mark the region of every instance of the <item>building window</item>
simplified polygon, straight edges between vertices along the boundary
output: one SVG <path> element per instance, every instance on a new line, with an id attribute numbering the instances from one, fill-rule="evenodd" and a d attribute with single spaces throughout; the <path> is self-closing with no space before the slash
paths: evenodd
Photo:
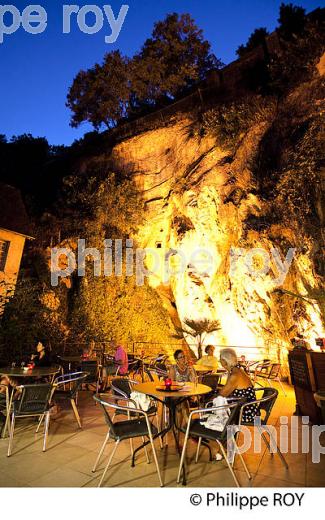
<path id="1" fill-rule="evenodd" d="M 9 247 L 10 243 L 9 241 L 5 241 L 0 239 L 0 271 L 4 271 L 8 254 Z"/>

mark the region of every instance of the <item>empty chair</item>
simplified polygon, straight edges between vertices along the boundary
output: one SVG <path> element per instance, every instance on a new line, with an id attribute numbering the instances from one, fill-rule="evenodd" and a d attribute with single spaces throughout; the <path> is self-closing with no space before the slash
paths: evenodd
<path id="1" fill-rule="evenodd" d="M 4 437 L 7 429 L 10 416 L 10 393 L 9 386 L 4 384 L 0 384 L 0 418 L 1 422 L 0 427 L 1 437 Z"/>
<path id="2" fill-rule="evenodd" d="M 281 363 L 271 363 L 267 365 L 257 365 L 254 375 L 254 382 L 262 386 L 256 378 L 260 378 L 267 381 L 270 386 L 272 386 L 271 381 L 277 381 L 280 385 L 283 392 L 286 397 L 287 395 L 283 386 L 280 378 L 281 372 Z"/>
<path id="3" fill-rule="evenodd" d="M 178 472 L 177 483 L 179 483 L 181 478 L 182 470 L 185 458 L 187 443 L 190 436 L 200 440 L 203 439 L 206 441 L 215 441 L 219 447 L 230 471 L 237 487 L 240 487 L 239 483 L 232 466 L 233 466 L 232 462 L 228 459 L 227 453 L 224 447 L 228 440 L 231 431 L 229 427 L 239 425 L 239 414 L 241 402 L 239 401 L 216 407 L 211 406 L 192 411 L 190 414 L 186 430 L 182 429 L 185 433 L 184 443 Z M 222 410 L 226 410 L 228 414 L 228 418 L 222 431 L 210 429 L 201 424 L 202 418 L 211 414 Z M 235 452 L 239 455 L 240 459 L 248 477 L 250 480 L 251 477 L 244 460 L 238 449 L 235 438 L 236 434 L 236 430 L 235 429 L 232 438 Z"/>
<path id="4" fill-rule="evenodd" d="M 131 393 L 136 390 L 136 386 L 138 383 L 138 381 L 134 381 L 130 379 L 124 378 L 117 378 L 112 380 L 111 385 L 112 394 L 123 399 L 131 399 Z M 153 416 L 155 417 L 158 430 L 159 430 L 159 423 L 158 410 L 157 405 L 155 401 L 151 401 L 149 408 L 145 411 L 149 416 Z M 136 415 L 136 412 L 132 412 L 130 411 L 126 414 L 125 410 L 116 410 L 115 415 L 128 415 L 128 419 Z M 132 439 L 130 440 L 131 452 L 133 454 L 133 449 Z M 159 438 L 160 444 L 162 448 L 162 440 L 163 439 Z"/>
<path id="5" fill-rule="evenodd" d="M 54 383 L 55 390 L 53 399 L 57 402 L 64 401 L 70 401 L 74 414 L 78 424 L 79 428 L 82 428 L 81 422 L 79 414 L 76 403 L 78 392 L 81 386 L 86 380 L 88 376 L 88 372 L 75 372 L 70 374 L 65 374 L 57 377 Z"/>
<path id="6" fill-rule="evenodd" d="M 160 486 L 163 486 L 153 439 L 157 432 L 157 428 L 151 424 L 148 414 L 144 411 L 140 409 L 131 407 L 131 402 L 126 399 L 123 406 L 118 403 L 121 397 L 115 396 L 111 396 L 105 401 L 95 396 L 94 398 L 101 406 L 103 410 L 105 420 L 108 427 L 108 431 L 95 463 L 92 471 L 95 472 L 98 464 L 109 438 L 113 439 L 115 443 L 101 477 L 98 486 L 101 486 L 120 442 L 124 440 L 148 437 L 146 444 L 151 444 L 152 451 L 158 475 Z M 138 415 L 136 418 L 124 420 L 116 422 L 110 415 L 110 411 L 114 411 L 114 416 L 117 411 L 123 412 L 127 415 L 134 412 Z M 148 457 L 146 462 L 149 462 Z"/>
<path id="7" fill-rule="evenodd" d="M 124 378 L 116 378 L 112 380 L 111 386 L 112 394 L 117 397 L 119 396 L 124 399 L 131 399 L 131 393 L 136 390 L 136 386 L 139 382 L 130 379 Z M 157 407 L 155 402 L 151 401 L 150 408 L 146 411 L 149 416 L 157 414 Z M 117 411 L 116 414 L 120 414 Z M 121 413 L 126 414 L 122 412 Z"/>
<path id="8" fill-rule="evenodd" d="M 273 436 L 272 427 L 267 425 L 271 412 L 278 396 L 278 390 L 274 388 L 265 387 L 267 388 L 256 388 L 254 392 L 258 393 L 262 392 L 261 397 L 255 401 L 248 402 L 241 405 L 239 421 L 240 425 L 250 426 L 257 428 L 270 453 L 277 452 L 285 468 L 288 469 L 288 465 L 284 457 L 277 444 L 275 437 Z M 253 404 L 258 404 L 258 414 L 252 422 L 242 421 L 246 407 Z M 269 434 L 270 441 L 266 438 L 265 432 Z"/>
<path id="9" fill-rule="evenodd" d="M 44 432 L 43 451 L 46 451 L 46 445 L 50 418 L 49 409 L 49 405 L 53 390 L 53 385 L 48 383 L 44 384 L 25 385 L 16 388 L 21 390 L 21 395 L 19 400 L 13 401 L 11 411 L 10 409 L 11 417 L 11 424 L 9 434 L 8 457 L 12 454 L 12 449 L 15 425 L 16 419 L 37 416 L 40 418 L 36 431 L 37 434 L 44 417 L 45 419 Z"/>

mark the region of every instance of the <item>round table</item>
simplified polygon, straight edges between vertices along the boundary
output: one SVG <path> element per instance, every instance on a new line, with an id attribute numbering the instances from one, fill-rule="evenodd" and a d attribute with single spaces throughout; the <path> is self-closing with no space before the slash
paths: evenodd
<path id="1" fill-rule="evenodd" d="M 222 375 L 226 373 L 226 370 L 221 368 L 214 369 L 213 367 L 210 367 L 206 365 L 202 365 L 196 364 L 194 365 L 193 366 L 194 370 L 199 373 L 212 372 L 213 374 Z"/>
<path id="2" fill-rule="evenodd" d="M 83 360 L 81 355 L 77 356 L 59 356 L 59 359 L 65 363 L 69 364 L 68 365 L 68 371 L 71 372 L 72 365 L 81 364 L 82 359 Z"/>
<path id="3" fill-rule="evenodd" d="M 183 391 L 182 386 L 179 391 L 167 391 L 156 389 L 160 385 L 155 382 L 147 382 L 133 385 L 134 390 L 138 392 L 143 393 L 159 401 L 169 409 L 169 418 L 168 423 L 162 431 L 155 435 L 155 438 L 161 436 L 162 438 L 170 431 L 172 431 L 179 456 L 181 456 L 181 450 L 175 430 L 176 422 L 175 423 L 176 410 L 176 406 L 188 398 L 191 397 L 207 394 L 213 390 L 209 386 L 199 383 L 185 382 Z M 138 450 L 143 448 L 146 443 L 136 449 L 133 454 L 132 464 L 134 464 L 135 455 Z M 186 485 L 186 478 L 185 469 L 183 466 L 183 484 Z"/>
<path id="4" fill-rule="evenodd" d="M 201 373 L 210 372 L 214 370 L 212 367 L 207 366 L 198 364 L 194 364 L 193 367 L 196 372 Z"/>
<path id="5" fill-rule="evenodd" d="M 134 385 L 134 390 L 138 392 L 146 394 L 161 401 L 164 401 L 168 398 L 172 399 L 176 399 L 197 396 L 205 394 L 211 392 L 211 388 L 209 386 L 201 384 L 197 384 L 190 382 L 186 382 L 184 386 L 186 390 L 181 389 L 178 391 L 167 391 L 157 390 L 157 386 L 163 386 L 163 384 L 159 385 L 159 383 L 155 382 L 148 382 L 144 383 L 141 383 Z"/>
<path id="6" fill-rule="evenodd" d="M 20 367 L 10 367 L 0 368 L 0 375 L 11 377 L 21 377 L 19 378 L 32 377 L 39 378 L 49 376 L 53 376 L 60 371 L 60 367 L 56 366 L 50 367 L 35 367 L 31 369 L 26 370 Z"/>

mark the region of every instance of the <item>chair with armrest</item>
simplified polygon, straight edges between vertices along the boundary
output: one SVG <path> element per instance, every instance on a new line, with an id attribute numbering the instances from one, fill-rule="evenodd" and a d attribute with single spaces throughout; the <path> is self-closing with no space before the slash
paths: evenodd
<path id="1" fill-rule="evenodd" d="M 189 416 L 187 427 L 181 429 L 185 434 L 184 443 L 178 472 L 177 483 L 179 483 L 181 479 L 182 470 L 185 458 L 187 444 L 189 437 L 200 440 L 216 442 L 220 449 L 234 480 L 237 487 L 241 487 L 233 469 L 233 463 L 229 460 L 225 446 L 231 438 L 236 455 L 238 454 L 242 464 L 249 479 L 252 479 L 244 460 L 236 444 L 236 435 L 238 431 L 239 421 L 239 417 L 241 401 L 237 399 L 235 402 L 220 406 L 209 406 L 191 412 Z M 216 430 L 205 427 L 201 422 L 211 414 L 226 410 L 228 417 L 221 432 Z"/>
<path id="2" fill-rule="evenodd" d="M 0 411 L 1 421 L 2 425 L 0 425 L 1 433 L 1 437 L 4 438 L 9 425 L 10 413 L 10 408 L 11 398 L 10 394 L 9 385 L 4 384 L 0 384 Z"/>
<path id="3" fill-rule="evenodd" d="M 121 396 L 120 397 L 124 399 L 131 399 L 131 393 L 136 390 L 136 386 L 140 382 L 125 378 L 117 378 L 112 380 L 111 387 L 112 394 L 117 397 Z M 159 422 L 158 409 L 156 401 L 151 400 L 149 408 L 146 411 L 149 417 L 155 417 L 158 431 L 160 431 Z M 128 412 L 128 419 L 136 415 L 136 412 Z M 118 415 L 125 415 L 125 412 L 122 410 L 117 410 L 116 413 Z M 131 453 L 133 453 L 133 449 L 132 438 L 130 441 L 131 449 Z M 163 447 L 161 438 L 159 438 L 161 447 Z"/>
<path id="4" fill-rule="evenodd" d="M 82 428 L 81 422 L 76 402 L 77 401 L 78 393 L 83 383 L 86 381 L 89 374 L 86 372 L 82 372 L 78 372 L 70 373 L 62 375 L 57 377 L 54 383 L 54 394 L 53 398 L 55 402 L 70 401 L 71 406 L 78 424 L 79 428 Z"/>
<path id="5" fill-rule="evenodd" d="M 84 381 L 83 380 L 83 384 L 87 385 L 88 389 L 90 385 L 96 386 L 95 387 L 95 395 L 98 395 L 100 382 L 101 378 L 100 369 L 100 367 L 97 360 L 82 360 L 80 366 L 80 371 L 88 374 Z"/>
<path id="6" fill-rule="evenodd" d="M 282 463 L 287 470 L 289 468 L 285 458 L 280 450 L 272 433 L 272 429 L 268 425 L 268 421 L 272 410 L 278 396 L 278 390 L 270 387 L 255 388 L 256 393 L 262 392 L 261 397 L 255 401 L 251 401 L 244 403 L 241 405 L 239 421 L 240 425 L 249 426 L 256 428 L 259 432 L 270 453 L 278 453 Z M 244 414 L 245 408 L 253 404 L 258 404 L 258 415 L 250 422 L 243 422 L 242 418 Z M 267 432 L 269 436 L 269 441 L 264 433 Z"/>
<path id="7" fill-rule="evenodd" d="M 115 441 L 114 447 L 110 455 L 99 482 L 98 487 L 102 485 L 111 462 L 121 441 L 130 439 L 147 437 L 149 440 L 145 443 L 151 445 L 153 455 L 158 475 L 160 486 L 163 486 L 154 443 L 154 436 L 158 433 L 156 428 L 150 421 L 148 413 L 138 408 L 134 408 L 135 404 L 132 400 L 125 398 L 124 405 L 118 404 L 121 400 L 121 396 L 109 396 L 107 401 L 94 396 L 94 399 L 101 405 L 104 415 L 105 421 L 108 427 L 108 431 L 93 468 L 92 471 L 95 472 L 99 462 L 107 443 L 110 438 Z M 116 422 L 114 418 L 118 411 L 130 417 L 131 413 L 136 414 L 135 418 Z M 109 412 L 114 412 L 112 418 Z"/>
<path id="8" fill-rule="evenodd" d="M 210 401 L 215 397 L 217 396 L 218 392 L 218 387 L 220 383 L 221 379 L 221 376 L 217 374 L 206 374 L 201 377 L 201 383 L 210 387 L 211 388 L 211 392 L 200 397 L 200 403 L 203 405 Z"/>
<path id="9" fill-rule="evenodd" d="M 254 373 L 254 382 L 259 385 L 263 386 L 257 379 L 259 378 L 267 382 L 271 388 L 272 385 L 271 381 L 275 381 L 279 383 L 282 390 L 286 398 L 287 395 L 281 381 L 281 363 L 270 363 L 267 365 L 258 365 Z"/>
<path id="10" fill-rule="evenodd" d="M 9 442 L 7 455 L 11 457 L 13 442 L 15 425 L 16 419 L 31 417 L 39 417 L 39 422 L 36 430 L 36 434 L 38 432 L 43 419 L 45 417 L 43 451 L 45 451 L 46 447 L 48 432 L 50 418 L 49 409 L 50 402 L 53 391 L 53 385 L 49 383 L 43 384 L 36 384 L 19 386 L 15 389 L 21 391 L 20 399 L 12 401 L 11 418 L 11 423 L 9 433 Z"/>

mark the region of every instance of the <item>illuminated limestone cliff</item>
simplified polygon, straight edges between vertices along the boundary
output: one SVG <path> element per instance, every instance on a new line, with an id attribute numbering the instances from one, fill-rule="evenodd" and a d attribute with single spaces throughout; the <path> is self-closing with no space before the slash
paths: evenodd
<path id="1" fill-rule="evenodd" d="M 99 142 L 91 153 L 85 150 L 67 181 L 77 186 L 67 198 L 69 204 L 64 221 L 61 204 L 53 225 L 46 224 L 51 237 L 49 244 L 76 249 L 77 237 L 84 237 L 86 226 L 90 246 L 101 244 L 103 239 L 129 236 L 129 232 L 111 232 L 108 223 L 130 214 L 125 206 L 128 196 L 110 184 L 110 171 L 128 181 L 134 191 L 133 180 L 145 202 L 144 223 L 139 202 L 138 233 L 133 236 L 137 247 L 151 249 L 154 253 L 147 253 L 146 266 L 155 272 L 148 279 L 150 287 L 136 287 L 134 278 L 79 276 L 62 277 L 57 288 L 43 289 L 42 303 L 50 312 L 55 332 L 59 331 L 63 340 L 74 344 L 93 339 L 107 343 L 113 337 L 132 348 L 136 342 L 150 354 L 165 347 L 171 355 L 175 347 L 174 328 L 186 319 L 196 320 L 207 319 L 220 321 L 221 329 L 205 338 L 205 342 L 244 347 L 237 352 L 251 358 L 270 357 L 287 365 L 287 351 L 291 346 L 291 339 L 301 332 L 315 349 L 315 338 L 324 336 L 324 225 L 325 221 L 324 134 L 324 58 L 322 58 L 309 81 L 302 82 L 282 97 L 259 95 L 247 92 L 231 93 L 226 100 L 212 99 L 208 107 L 191 107 L 181 113 L 168 106 L 168 116 L 161 117 L 159 112 L 127 125 L 128 138 L 123 126 L 112 133 L 98 135 Z M 89 191 L 87 180 L 92 184 L 97 170 L 110 188 L 108 202 L 97 192 Z M 281 280 L 279 268 L 290 253 L 294 254 L 286 276 Z M 84 199 L 92 205 L 91 219 L 79 205 Z M 163 260 L 168 252 L 171 275 L 168 279 Z M 211 257 L 204 263 L 197 250 L 203 250 Z M 47 245 L 45 262 L 49 267 L 51 248 Z M 251 268 L 243 261 L 251 253 Z M 152 269 L 156 256 L 160 259 L 158 268 Z M 45 256 L 42 245 L 35 253 Z M 52 235 L 57 228 L 59 239 Z M 43 279 L 50 279 L 47 271 Z M 186 337 L 189 344 L 194 340 Z"/>
<path id="2" fill-rule="evenodd" d="M 165 283 L 162 268 L 150 277 L 150 283 L 159 293 L 172 317 L 199 319 L 203 318 L 218 319 L 222 329 L 206 339 L 220 345 L 258 346 L 265 355 L 284 360 L 291 338 L 298 333 L 303 333 L 315 347 L 314 338 L 323 335 L 322 308 L 324 295 L 322 281 L 322 236 L 324 220 L 324 181 L 320 171 L 315 201 L 316 229 L 309 233 L 298 219 L 287 222 L 273 217 L 272 197 L 265 197 L 253 170 L 262 144 L 280 123 L 279 118 L 284 110 L 290 113 L 290 102 L 302 108 L 294 123 L 297 127 L 312 117 L 318 117 L 323 99 L 308 100 L 308 92 L 316 87 L 310 84 L 299 87 L 279 108 L 274 102 L 239 138 L 237 145 L 232 151 L 207 132 L 203 136 L 193 130 L 193 120 L 186 116 L 174 118 L 168 126 L 145 132 L 122 142 L 113 148 L 113 156 L 117 163 L 132 172 L 146 202 L 146 221 L 135 238 L 141 247 L 152 248 L 162 259 L 167 250 L 182 251 L 188 260 L 199 247 L 208 250 L 213 259 L 213 269 L 208 272 L 193 259 L 187 263 L 182 273 L 174 275 Z M 289 248 L 296 248 L 293 261 L 283 283 L 277 285 L 274 281 L 279 275 L 277 265 L 272 258 L 269 273 L 257 275 L 249 272 L 241 260 L 231 269 L 231 248 L 260 248 L 271 254 L 272 249 L 279 251 L 283 262 Z M 177 269 L 180 261 L 179 255 L 173 255 L 170 261 Z M 256 349 L 247 349 L 247 356 L 256 357 Z M 153 256 L 148 254 L 147 267 L 152 267 Z M 281 154 L 285 155 L 288 144 L 284 142 Z M 261 259 L 257 256 L 255 260 L 259 268 Z M 283 207 L 285 212 L 286 201 L 284 196 Z"/>

